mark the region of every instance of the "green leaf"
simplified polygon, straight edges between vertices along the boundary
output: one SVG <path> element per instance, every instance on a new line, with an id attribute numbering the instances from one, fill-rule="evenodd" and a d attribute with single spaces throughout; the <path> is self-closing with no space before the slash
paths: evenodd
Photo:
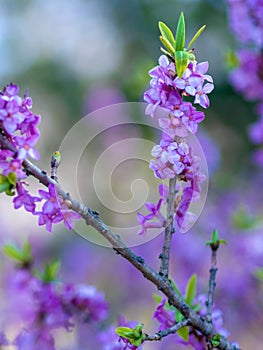
<path id="1" fill-rule="evenodd" d="M 23 254 L 21 250 L 16 247 L 12 245 L 4 245 L 3 248 L 3 253 L 9 257 L 20 262 L 24 262 L 23 258 Z"/>
<path id="2" fill-rule="evenodd" d="M 211 342 L 214 347 L 218 347 L 220 343 L 221 339 L 221 335 L 218 333 L 213 337 Z"/>
<path id="3" fill-rule="evenodd" d="M 190 327 L 187 326 L 183 327 L 177 331 L 178 336 L 180 336 L 184 341 L 188 342 L 189 338 L 189 328 Z"/>
<path id="4" fill-rule="evenodd" d="M 247 230 L 252 229 L 257 226 L 260 222 L 260 218 L 256 216 L 249 213 L 243 205 L 240 205 L 235 212 L 232 217 L 233 225 L 237 228 L 241 230 Z"/>
<path id="5" fill-rule="evenodd" d="M 16 182 L 16 174 L 12 172 L 11 172 L 6 176 L 5 176 L 2 174 L 0 174 L 0 193 L 4 192 L 8 195 L 13 195 L 15 194 L 13 190 L 14 190 Z"/>
<path id="6" fill-rule="evenodd" d="M 160 40 L 164 46 L 168 49 L 171 54 L 174 54 L 175 50 L 173 46 L 171 45 L 169 41 L 167 41 L 164 37 L 160 36 L 160 38 L 159 36 Z"/>
<path id="7" fill-rule="evenodd" d="M 186 296 L 185 300 L 187 304 L 191 307 L 193 306 L 193 303 L 196 296 L 197 277 L 197 275 L 195 274 L 193 274 L 190 278 L 187 285 L 186 292 Z"/>
<path id="8" fill-rule="evenodd" d="M 129 327 L 125 327 L 121 326 L 123 327 L 117 327 L 115 330 L 116 334 L 123 337 L 126 337 L 127 333 L 129 335 L 134 333 L 132 331 L 133 329 Z"/>
<path id="9" fill-rule="evenodd" d="M 60 261 L 58 260 L 56 260 L 52 262 L 45 265 L 43 273 L 39 271 L 35 271 L 36 276 L 40 279 L 45 283 L 54 282 L 57 278 L 57 274 L 60 268 Z"/>
<path id="10" fill-rule="evenodd" d="M 168 26 L 163 22 L 159 21 L 158 24 L 159 29 L 161 33 L 161 36 L 169 42 L 174 49 L 175 46 L 175 40 L 172 32 Z"/>
<path id="11" fill-rule="evenodd" d="M 176 51 L 174 54 L 175 60 L 176 72 L 178 77 L 181 78 L 186 69 L 188 65 L 189 59 L 189 55 L 187 52 L 183 51 Z"/>
<path id="12" fill-rule="evenodd" d="M 214 243 L 214 244 L 218 241 L 219 237 L 217 229 L 214 229 L 212 235 L 212 243 Z"/>
<path id="13" fill-rule="evenodd" d="M 153 298 L 156 303 L 159 304 L 160 304 L 163 298 L 159 295 L 155 294 L 153 294 Z"/>
<path id="14" fill-rule="evenodd" d="M 192 310 L 196 312 L 200 311 L 202 308 L 202 307 L 198 301 L 197 303 L 192 306 Z"/>
<path id="15" fill-rule="evenodd" d="M 28 263 L 32 260 L 31 247 L 29 243 L 25 243 L 22 249 L 20 249 L 13 245 L 9 244 L 4 245 L 3 247 L 3 251 L 7 256 L 24 264 Z"/>
<path id="16" fill-rule="evenodd" d="M 29 262 L 30 261 L 32 260 L 32 252 L 30 243 L 26 242 L 25 244 L 24 242 L 23 251 L 23 255 L 25 260 Z"/>
<path id="17" fill-rule="evenodd" d="M 117 327 L 115 330 L 116 334 L 123 338 L 128 339 L 131 344 L 136 346 L 139 347 L 145 339 L 146 335 L 142 333 L 143 324 L 138 324 L 135 328 L 125 327 Z"/>
<path id="18" fill-rule="evenodd" d="M 182 11 L 181 13 L 178 22 L 176 33 L 175 44 L 175 50 L 178 51 L 182 51 L 184 50 L 185 40 L 185 26 L 184 15 Z"/>
<path id="19" fill-rule="evenodd" d="M 219 242 L 219 244 L 225 244 L 226 246 L 227 242 L 227 241 L 223 239 L 220 239 Z"/>
<path id="20" fill-rule="evenodd" d="M 12 172 L 10 172 L 7 176 L 8 180 L 11 185 L 15 185 L 16 183 L 17 176 L 16 173 Z"/>
<path id="21" fill-rule="evenodd" d="M 253 273 L 256 278 L 260 281 L 263 282 L 263 267 L 259 267 L 261 268 L 257 268 Z"/>
<path id="22" fill-rule="evenodd" d="M 167 56 L 171 59 L 173 59 L 172 54 L 163 48 L 161 46 L 160 50 Z"/>
<path id="23" fill-rule="evenodd" d="M 176 309 L 175 312 L 175 318 L 177 323 L 181 322 L 182 321 L 184 317 L 178 309 Z"/>
<path id="24" fill-rule="evenodd" d="M 228 49 L 225 55 L 226 62 L 228 69 L 232 69 L 230 70 L 237 68 L 239 65 L 239 60 L 234 50 L 229 49 L 229 51 Z"/>
<path id="25" fill-rule="evenodd" d="M 192 47 L 194 43 L 202 33 L 206 27 L 206 25 L 203 25 L 196 33 L 193 37 L 189 43 L 187 47 L 187 50 L 190 50 Z"/>
<path id="26" fill-rule="evenodd" d="M 5 192 L 9 189 L 10 185 L 10 184 L 7 177 L 1 174 L 0 175 L 0 193 Z"/>

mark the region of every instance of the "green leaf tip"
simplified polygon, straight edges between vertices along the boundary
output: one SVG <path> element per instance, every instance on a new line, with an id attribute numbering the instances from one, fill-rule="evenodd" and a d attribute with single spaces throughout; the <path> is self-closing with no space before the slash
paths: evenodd
<path id="1" fill-rule="evenodd" d="M 29 243 L 25 243 L 22 248 L 19 248 L 14 245 L 10 244 L 7 244 L 3 246 L 3 253 L 10 258 L 14 259 L 15 260 L 24 265 L 25 264 L 30 264 L 31 260 L 32 262 L 32 257 L 31 246 Z"/>
<path id="2" fill-rule="evenodd" d="M 187 47 L 187 50 L 190 50 L 192 47 L 194 43 L 202 33 L 205 30 L 206 26 L 207 25 L 203 25 L 196 33 L 190 41 Z"/>
<path id="3" fill-rule="evenodd" d="M 227 241 L 223 239 L 219 239 L 219 235 L 217 229 L 214 229 L 212 235 L 212 237 L 211 241 L 207 241 L 206 244 L 206 246 L 210 246 L 212 250 L 217 250 L 219 248 L 220 244 L 225 244 L 226 246 L 227 242 Z"/>
<path id="4" fill-rule="evenodd" d="M 174 54 L 175 51 L 173 47 L 170 42 L 165 39 L 164 37 L 160 36 L 160 40 L 165 47 L 169 50 L 168 54 Z"/>
<path id="5" fill-rule="evenodd" d="M 232 70 L 238 67 L 239 65 L 239 60 L 236 53 L 233 50 L 229 49 L 228 49 L 225 55 L 225 59 L 227 67 L 230 70 Z"/>
<path id="6" fill-rule="evenodd" d="M 40 280 L 45 283 L 53 282 L 57 279 L 57 275 L 60 268 L 60 262 L 61 261 L 57 260 L 52 261 L 54 262 L 48 263 L 44 266 L 44 271 L 43 273 L 39 271 L 35 271 L 35 273 Z"/>
<path id="7" fill-rule="evenodd" d="M 143 324 L 138 324 L 135 328 L 125 327 L 124 326 L 118 327 L 115 330 L 116 334 L 121 337 L 129 340 L 130 344 L 134 345 L 137 347 L 139 347 L 145 339 L 146 337 L 146 335 L 142 332 Z"/>
<path id="8" fill-rule="evenodd" d="M 182 11 L 179 17 L 178 23 L 177 25 L 176 36 L 175 40 L 176 40 L 175 46 L 175 50 L 178 51 L 182 51 L 184 50 L 185 40 L 185 24 L 184 15 Z"/>
<path id="9" fill-rule="evenodd" d="M 0 193 L 4 192 L 8 195 L 12 196 L 15 194 L 14 190 L 16 182 L 17 177 L 16 173 L 12 172 L 11 172 L 6 176 L 0 173 Z"/>
<path id="10" fill-rule="evenodd" d="M 181 337 L 185 342 L 188 342 L 189 338 L 189 328 L 190 327 L 187 326 L 183 327 L 177 331 L 177 335 Z"/>
<path id="11" fill-rule="evenodd" d="M 213 347 L 217 347 L 220 345 L 221 337 L 221 336 L 218 332 L 212 339 L 211 344 L 212 342 Z"/>
<path id="12" fill-rule="evenodd" d="M 175 41 L 174 36 L 172 32 L 168 26 L 163 22 L 159 21 L 158 24 L 159 29 L 162 37 L 168 41 L 174 49 L 175 43 Z"/>
<path id="13" fill-rule="evenodd" d="M 263 282 L 263 267 L 260 267 L 256 269 L 253 273 L 254 276 L 261 282 Z"/>
<path id="14" fill-rule="evenodd" d="M 194 300 L 196 296 L 197 279 L 197 275 L 195 274 L 193 274 L 190 278 L 187 285 L 186 290 L 186 296 L 185 300 L 187 304 L 191 307 L 193 306 Z"/>

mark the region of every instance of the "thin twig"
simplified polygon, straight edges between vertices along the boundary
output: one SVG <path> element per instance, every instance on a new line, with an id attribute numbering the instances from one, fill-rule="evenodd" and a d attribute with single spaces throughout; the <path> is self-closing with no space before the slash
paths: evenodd
<path id="1" fill-rule="evenodd" d="M 210 273 L 209 280 L 209 287 L 207 304 L 207 308 L 206 321 L 211 324 L 212 324 L 212 312 L 214 300 L 214 296 L 216 284 L 216 274 L 218 269 L 217 268 L 217 254 L 218 246 L 211 245 L 212 256 L 211 263 Z"/>
<path id="2" fill-rule="evenodd" d="M 186 304 L 182 297 L 176 293 L 168 280 L 161 277 L 158 273 L 145 263 L 144 259 L 137 255 L 126 246 L 118 234 L 113 233 L 101 219 L 96 211 L 92 211 L 91 209 L 71 198 L 70 194 L 64 191 L 54 180 L 49 177 L 45 171 L 42 171 L 27 159 L 23 161 L 23 165 L 27 173 L 35 177 L 41 183 L 46 186 L 53 184 L 55 185 L 58 193 L 70 206 L 72 210 L 80 214 L 85 221 L 87 225 L 90 225 L 110 243 L 115 251 L 132 264 L 136 269 L 140 271 L 145 278 L 153 283 L 168 299 L 169 303 L 178 309 L 186 319 L 190 320 L 192 326 L 199 331 L 209 340 L 210 342 L 217 332 L 212 325 L 204 320 Z M 223 350 L 239 350 L 223 337 L 222 336 L 218 349 Z M 4 148 L 15 151 L 13 145 L 7 141 L 5 137 L 0 133 L 0 145 Z"/>
<path id="3" fill-rule="evenodd" d="M 168 279 L 169 273 L 170 251 L 171 245 L 172 235 L 174 231 L 173 222 L 174 221 L 175 197 L 176 189 L 175 191 L 176 181 L 177 177 L 175 177 L 169 180 L 169 191 L 167 199 L 167 217 L 165 231 L 164 243 L 162 248 L 162 252 L 160 256 L 161 262 L 160 267 L 159 274 L 165 278 Z"/>
<path id="4" fill-rule="evenodd" d="M 147 335 L 145 340 L 148 341 L 159 341 L 163 339 L 165 337 L 171 334 L 173 334 L 175 333 L 182 328 L 191 324 L 189 319 L 185 319 L 180 322 L 169 328 L 158 332 L 152 335 Z"/>

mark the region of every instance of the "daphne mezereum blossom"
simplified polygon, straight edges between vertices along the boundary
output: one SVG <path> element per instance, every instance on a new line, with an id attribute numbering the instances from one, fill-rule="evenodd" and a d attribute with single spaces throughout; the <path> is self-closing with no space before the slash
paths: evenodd
<path id="1" fill-rule="evenodd" d="M 154 146 L 151 153 L 154 158 L 150 162 L 150 167 L 153 171 L 155 176 L 162 180 L 177 178 L 177 182 L 181 185 L 181 191 L 177 191 L 175 202 L 179 203 L 176 207 L 175 216 L 175 220 L 179 228 L 184 228 L 194 220 L 193 214 L 187 212 L 192 201 L 200 199 L 201 183 L 205 180 L 205 176 L 200 172 L 199 159 L 195 154 L 195 150 L 187 143 L 187 137 L 189 133 L 196 134 L 198 130 L 198 124 L 202 122 L 205 116 L 203 112 L 196 109 L 192 104 L 198 104 L 204 108 L 208 108 L 210 103 L 207 94 L 211 92 L 214 88 L 212 76 L 206 74 L 209 66 L 207 62 L 198 63 L 195 61 L 190 61 L 185 71 L 181 77 L 177 77 L 175 63 L 171 61 L 163 54 L 159 59 L 159 65 L 150 70 L 149 74 L 151 78 L 150 87 L 144 94 L 144 98 L 148 105 L 146 109 L 146 114 L 154 116 L 158 107 L 162 112 L 158 122 L 160 127 L 163 131 L 160 143 Z M 138 212 L 138 220 L 141 226 L 139 234 L 145 234 L 147 229 L 153 227 L 163 227 L 164 220 L 151 221 L 151 215 L 144 215 Z M 161 213 L 165 201 L 160 199 L 156 206 L 158 213 Z M 193 102 L 183 100 L 185 96 L 192 97 Z"/>
<path id="2" fill-rule="evenodd" d="M 40 211 L 34 211 L 33 214 L 39 217 L 38 222 L 39 226 L 45 225 L 47 230 L 50 232 L 52 231 L 52 224 L 60 223 L 60 222 L 64 221 L 65 227 L 69 229 L 73 228 L 74 224 L 73 220 L 80 220 L 81 216 L 77 213 L 72 211 L 67 208 L 62 199 L 58 195 L 54 184 L 50 184 L 48 187 L 48 191 L 39 190 L 40 200 L 45 200 Z"/>
<path id="3" fill-rule="evenodd" d="M 157 307 L 153 315 L 153 316 L 159 323 L 159 330 L 164 330 L 171 327 L 177 323 L 175 316 L 175 310 L 171 307 L 169 307 L 165 297 Z M 199 332 L 195 330 L 190 327 L 189 334 L 189 340 L 185 341 L 177 334 L 174 335 L 175 342 L 183 344 L 187 346 L 191 345 L 194 349 L 201 350 L 206 350 L 206 340 L 204 336 Z M 229 332 L 223 327 L 222 311 L 214 307 L 213 306 L 212 315 L 212 321 L 215 328 L 218 333 L 225 337 L 229 336 Z M 195 299 L 195 304 L 199 304 L 199 309 L 198 314 L 203 317 L 207 316 L 206 315 L 206 295 L 200 295 Z"/>
<path id="4" fill-rule="evenodd" d="M 81 219 L 80 215 L 70 210 L 56 193 L 56 189 L 54 185 L 49 185 L 48 191 L 39 190 L 39 196 L 32 195 L 26 187 L 25 179 L 27 176 L 23 169 L 23 161 L 28 157 L 38 160 L 41 157 L 35 147 L 40 137 L 40 133 L 37 127 L 40 121 L 40 116 L 35 114 L 31 111 L 33 103 L 31 98 L 24 94 L 24 96 L 19 96 L 19 90 L 18 86 L 14 84 L 9 84 L 0 93 L 0 129 L 3 136 L 7 138 L 12 145 L 15 151 L 4 149 L 0 147 L 0 174 L 7 177 L 11 174 L 16 183 L 12 184 L 16 195 L 13 200 L 15 210 L 24 207 L 26 211 L 38 216 L 38 225 L 45 225 L 48 231 L 52 231 L 52 224 L 63 221 L 67 229 L 72 229 L 74 225 L 74 220 Z M 39 210 L 38 202 L 42 202 L 42 206 Z"/>
<path id="5" fill-rule="evenodd" d="M 37 348 L 38 349 L 52 350 L 56 349 L 53 331 L 57 329 L 63 329 L 69 332 L 73 329 L 76 324 L 85 324 L 85 327 L 89 327 L 89 325 L 103 321 L 108 317 L 108 303 L 105 301 L 104 294 L 98 291 L 94 286 L 78 284 L 65 283 L 54 281 L 44 282 L 33 274 L 29 267 L 17 269 L 10 278 L 9 289 L 9 295 L 12 301 L 10 308 L 15 314 L 15 318 L 23 327 L 14 340 L 14 345 L 20 350 Z M 3 340 L 1 344 L 1 334 L 0 336 L 0 345 L 6 345 Z"/>
<path id="6" fill-rule="evenodd" d="M 262 53 L 263 43 L 263 0 L 227 0 L 228 10 L 229 26 L 234 33 L 240 49 L 235 52 L 235 61 L 234 68 L 230 73 L 230 80 L 236 91 L 243 95 L 244 98 L 251 101 L 255 101 L 259 103 L 258 114 L 261 119 L 263 114 L 261 105 L 263 101 L 263 86 L 262 77 L 263 57 Z M 262 148 L 263 144 L 263 138 L 259 139 L 258 135 L 260 134 L 261 120 L 250 128 L 249 133 L 252 143 L 262 146 L 256 150 L 253 155 L 254 160 L 259 166 L 263 167 L 263 152 Z M 256 130 L 257 126 L 260 130 Z"/>
<path id="7" fill-rule="evenodd" d="M 232 30 L 235 34 L 240 42 L 247 44 L 251 44 L 251 43 L 260 48 L 262 48 L 263 44 L 263 5 L 262 0 L 227 0 L 228 7 L 228 11 L 230 26 Z"/>

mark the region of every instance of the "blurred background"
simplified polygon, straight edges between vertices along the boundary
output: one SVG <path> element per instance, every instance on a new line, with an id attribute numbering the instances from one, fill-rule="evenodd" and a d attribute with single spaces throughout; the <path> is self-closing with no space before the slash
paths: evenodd
<path id="1" fill-rule="evenodd" d="M 205 246 L 205 241 L 209 240 L 213 228 L 218 228 L 220 235 L 228 241 L 228 245 L 220 250 L 216 304 L 224 312 L 224 326 L 230 331 L 230 339 L 239 343 L 242 349 L 260 350 L 262 346 L 262 323 L 263 297 L 262 282 L 256 273 L 263 266 L 262 207 L 262 171 L 255 167 L 251 159 L 253 147 L 247 136 L 247 128 L 256 118 L 253 103 L 245 101 L 235 93 L 229 83 L 225 57 L 227 50 L 235 48 L 235 40 L 229 29 L 226 4 L 222 1 L 204 0 L 74 0 L 14 0 L 8 1 L 0 0 L 0 78 L 2 87 L 11 82 L 19 84 L 21 95 L 27 90 L 33 99 L 33 112 L 42 116 L 40 127 L 41 136 L 38 146 L 41 156 L 38 166 L 48 171 L 51 153 L 59 148 L 67 132 L 84 116 L 102 107 L 116 103 L 142 101 L 143 94 L 149 83 L 148 70 L 156 65 L 160 52 L 159 34 L 157 24 L 160 19 L 174 29 L 181 10 L 185 15 L 188 42 L 204 23 L 208 27 L 195 44 L 195 51 L 198 62 L 209 60 L 209 72 L 214 78 L 215 88 L 209 97 L 211 102 L 200 135 L 200 140 L 207 158 L 209 173 L 209 190 L 204 210 L 195 226 L 185 235 L 174 237 L 172 269 L 173 278 L 183 290 L 189 277 L 194 273 L 199 274 L 198 289 L 200 293 L 206 292 L 210 258 L 209 250 Z M 50 234 L 36 224 L 36 218 L 22 210 L 14 211 L 11 198 L 2 197 L 0 215 L 1 243 L 14 242 L 18 244 L 28 238 L 33 245 L 39 263 L 57 257 L 61 259 L 61 279 L 75 283 L 85 283 L 94 285 L 105 294 L 111 305 L 111 320 L 115 324 L 119 314 L 124 314 L 128 320 L 133 319 L 145 324 L 145 329 L 150 333 L 156 331 L 159 324 L 151 319 L 155 305 L 151 295 L 157 291 L 125 262 L 110 249 L 92 243 L 73 232 L 66 231 L 62 224 L 54 228 L 54 233 Z M 101 137 L 86 151 L 91 160 L 117 140 L 128 138 L 130 134 L 142 138 L 154 138 L 153 134 L 141 127 L 132 132 L 126 128 L 118 129 L 118 138 L 113 137 L 114 132 Z M 74 333 L 58 338 L 58 349 L 80 349 L 103 348 L 102 344 L 85 340 Z M 162 237 L 157 238 L 134 249 L 153 265 L 157 267 Z M 127 175 L 119 171 L 113 181 L 117 196 L 125 198 L 123 180 L 130 191 Z M 109 213 L 94 195 L 85 197 L 88 206 L 99 211 L 107 223 Z M 169 338 L 164 343 L 145 345 L 145 349 L 182 349 Z M 78 175 L 81 184 L 91 186 L 85 168 Z M 0 324 L 12 337 L 14 333 L 13 326 L 6 327 L 4 312 Z M 9 264 L 1 254 L 1 263 L 3 276 Z M 89 129 L 97 127 L 94 117 Z M 32 184 L 37 191 L 38 183 Z M 149 173 L 148 180 L 153 176 L 148 169 Z M 136 123 L 131 116 L 130 123 Z"/>

